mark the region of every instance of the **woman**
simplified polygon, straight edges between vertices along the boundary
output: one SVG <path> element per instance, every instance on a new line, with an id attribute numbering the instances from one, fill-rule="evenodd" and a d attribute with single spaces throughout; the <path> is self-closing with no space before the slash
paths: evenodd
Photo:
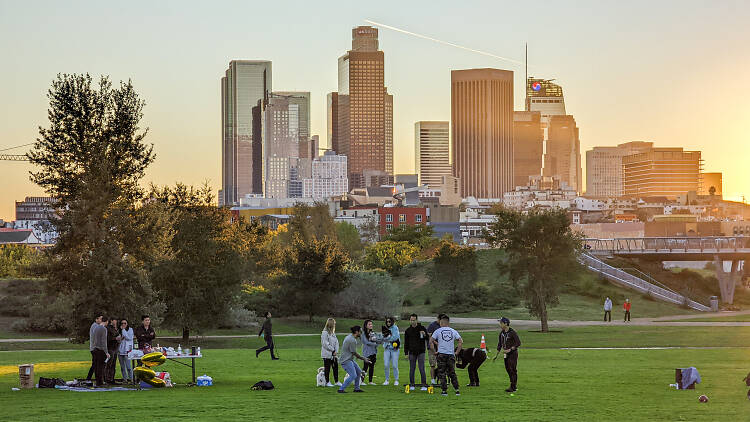
<path id="1" fill-rule="evenodd" d="M 122 319 L 120 323 L 119 333 L 121 338 L 120 341 L 118 353 L 118 357 L 120 364 L 121 372 L 124 382 L 129 382 L 133 380 L 133 372 L 130 359 L 128 358 L 128 354 L 133 348 L 134 331 L 130 328 L 126 319 Z"/>
<path id="2" fill-rule="evenodd" d="M 367 374 L 369 378 L 369 385 L 375 385 L 373 378 L 374 366 L 376 361 L 378 344 L 382 344 L 382 340 L 378 340 L 374 335 L 373 330 L 373 321 L 368 319 L 363 322 L 363 332 L 361 338 L 363 345 L 362 350 L 362 354 L 369 362 L 365 362 L 363 368 L 363 374 Z"/>
<path id="3" fill-rule="evenodd" d="M 389 385 L 390 374 L 389 367 L 393 368 L 394 385 L 399 386 L 399 381 L 398 361 L 400 346 L 400 335 L 399 330 L 392 317 L 388 317 L 385 322 L 387 327 L 392 334 L 388 337 L 384 338 L 384 357 L 385 379 L 383 385 Z"/>
<path id="4" fill-rule="evenodd" d="M 324 365 L 324 373 L 327 387 L 333 387 L 334 385 L 330 383 L 330 379 L 329 377 L 331 368 L 333 368 L 333 372 L 335 385 L 340 386 L 342 385 L 338 380 L 338 361 L 339 342 L 335 333 L 335 327 L 336 323 L 334 318 L 328 318 L 324 329 L 321 334 L 321 355 Z"/>

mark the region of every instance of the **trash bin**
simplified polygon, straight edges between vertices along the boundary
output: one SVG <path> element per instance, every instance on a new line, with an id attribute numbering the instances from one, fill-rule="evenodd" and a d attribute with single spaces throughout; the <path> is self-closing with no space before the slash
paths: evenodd
<path id="1" fill-rule="evenodd" d="M 711 296 L 710 299 L 710 307 L 713 312 L 718 312 L 719 309 L 718 304 L 718 300 L 717 296 Z"/>
<path id="2" fill-rule="evenodd" d="M 26 389 L 30 389 L 34 388 L 34 364 L 23 364 L 19 366 L 19 377 L 20 387 Z"/>

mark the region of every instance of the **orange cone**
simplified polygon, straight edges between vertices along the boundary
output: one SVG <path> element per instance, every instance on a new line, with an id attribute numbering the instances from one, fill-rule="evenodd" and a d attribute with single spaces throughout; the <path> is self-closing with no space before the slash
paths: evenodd
<path id="1" fill-rule="evenodd" d="M 486 351 L 486 343 L 484 334 L 482 334 L 480 346 L 480 350 L 481 349 L 485 351 Z"/>

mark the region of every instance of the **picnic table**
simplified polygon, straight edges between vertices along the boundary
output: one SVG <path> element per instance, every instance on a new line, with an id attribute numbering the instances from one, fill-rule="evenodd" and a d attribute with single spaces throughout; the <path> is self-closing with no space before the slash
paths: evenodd
<path id="1" fill-rule="evenodd" d="M 188 354 L 184 354 L 165 355 L 166 359 L 168 360 L 184 366 L 190 367 L 192 371 L 192 382 L 188 386 L 196 385 L 195 359 L 204 357 L 201 355 L 189 353 Z M 131 365 L 134 369 L 137 365 L 137 361 L 142 355 L 136 357 L 133 350 L 127 355 L 131 360 Z M 136 379 L 135 375 L 133 378 L 133 385 L 139 385 Z M 181 361 L 188 359 L 191 361 L 189 363 Z"/>

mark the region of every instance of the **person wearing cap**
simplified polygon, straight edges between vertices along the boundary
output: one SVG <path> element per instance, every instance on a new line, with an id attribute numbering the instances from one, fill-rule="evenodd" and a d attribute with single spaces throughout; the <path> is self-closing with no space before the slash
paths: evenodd
<path id="1" fill-rule="evenodd" d="M 624 316 L 624 322 L 630 322 L 631 318 L 630 313 L 631 308 L 631 304 L 629 299 L 626 299 L 624 303 L 623 302 Z"/>
<path id="2" fill-rule="evenodd" d="M 517 391 L 517 371 L 518 349 L 521 344 L 520 340 L 516 332 L 510 326 L 510 320 L 503 316 L 499 321 L 501 329 L 497 349 L 498 352 L 493 360 L 497 359 L 499 353 L 503 352 L 506 371 L 510 379 L 510 387 L 504 391 L 508 392 L 513 392 Z"/>

